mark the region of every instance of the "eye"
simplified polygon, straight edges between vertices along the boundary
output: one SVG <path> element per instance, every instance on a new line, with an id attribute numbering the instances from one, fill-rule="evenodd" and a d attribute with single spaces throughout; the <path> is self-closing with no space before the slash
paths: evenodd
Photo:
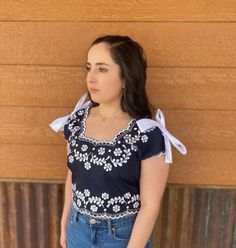
<path id="1" fill-rule="evenodd" d="M 106 72 L 107 70 L 107 69 L 101 67 L 100 66 L 99 71 L 103 72 Z"/>
<path id="2" fill-rule="evenodd" d="M 90 69 L 90 68 L 86 66 L 86 70 L 89 71 Z"/>

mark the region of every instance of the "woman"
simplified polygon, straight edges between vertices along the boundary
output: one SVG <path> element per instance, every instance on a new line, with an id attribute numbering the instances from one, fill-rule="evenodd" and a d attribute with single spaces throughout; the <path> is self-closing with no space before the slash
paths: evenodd
<path id="1" fill-rule="evenodd" d="M 138 248 L 151 247 L 151 234 L 159 211 L 161 200 L 167 181 L 171 159 L 170 141 L 178 144 L 180 148 L 176 147 L 182 154 L 186 154 L 186 148 L 165 129 L 164 117 L 160 118 L 156 117 L 156 121 L 152 120 L 152 110 L 148 101 L 145 89 L 147 64 L 143 54 L 143 48 L 136 42 L 127 36 L 109 35 L 95 39 L 88 52 L 87 61 L 87 83 L 88 93 L 83 95 L 72 113 L 65 117 L 56 120 L 49 125 L 56 131 L 64 130 L 64 134 L 67 141 L 68 160 L 67 164 L 69 169 L 65 187 L 65 199 L 63 212 L 61 220 L 61 232 L 60 243 L 63 248 L 87 248 L 91 247 L 118 248 Z M 87 95 L 89 100 L 85 102 Z M 159 109 L 158 114 L 162 114 Z"/>

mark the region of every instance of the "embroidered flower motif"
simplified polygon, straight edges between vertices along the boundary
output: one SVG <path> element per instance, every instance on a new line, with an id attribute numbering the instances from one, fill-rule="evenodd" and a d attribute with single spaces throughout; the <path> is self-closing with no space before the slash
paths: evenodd
<path id="1" fill-rule="evenodd" d="M 77 190 L 78 191 L 74 191 L 76 192 L 76 196 L 82 200 L 86 199 L 85 198 L 84 194 L 81 192 Z"/>
<path id="2" fill-rule="evenodd" d="M 71 145 L 74 146 L 76 145 L 76 140 L 72 140 Z"/>
<path id="3" fill-rule="evenodd" d="M 139 206 L 139 202 L 135 202 L 133 205 L 134 208 L 138 208 Z"/>
<path id="4" fill-rule="evenodd" d="M 138 150 L 138 147 L 136 145 L 132 145 L 131 148 L 131 150 L 136 151 Z"/>
<path id="5" fill-rule="evenodd" d="M 120 156 L 122 154 L 122 150 L 120 148 L 116 148 L 114 151 L 114 155 L 116 156 Z"/>
<path id="6" fill-rule="evenodd" d="M 84 168 L 88 170 L 92 167 L 91 166 L 90 162 L 85 162 L 84 167 L 86 167 Z"/>
<path id="7" fill-rule="evenodd" d="M 106 200 L 107 199 L 109 198 L 109 194 L 105 193 L 102 193 L 102 198 Z"/>
<path id="8" fill-rule="evenodd" d="M 105 148 L 104 147 L 100 147 L 98 150 L 98 154 L 101 155 L 103 155 L 105 152 Z"/>
<path id="9" fill-rule="evenodd" d="M 121 208 L 117 205 L 114 205 L 116 206 L 112 206 L 114 207 L 112 208 L 114 212 L 118 212 L 120 209 Z"/>
<path id="10" fill-rule="evenodd" d="M 110 163 L 108 163 L 104 165 L 104 169 L 107 171 L 111 171 L 112 169 L 112 167 Z"/>
<path id="11" fill-rule="evenodd" d="M 98 208 L 97 207 L 96 205 L 91 205 L 90 209 L 94 212 L 96 212 Z"/>
<path id="12" fill-rule="evenodd" d="M 84 195 L 88 197 L 89 195 L 90 197 L 90 191 L 87 189 L 84 190 Z"/>
<path id="13" fill-rule="evenodd" d="M 131 195 L 129 192 L 125 194 L 124 197 L 128 199 L 132 196 Z"/>
<path id="14" fill-rule="evenodd" d="M 78 115 L 83 115 L 84 111 L 85 110 L 79 110 L 78 113 Z"/>
<path id="15" fill-rule="evenodd" d="M 69 162 L 72 163 L 74 162 L 74 158 L 71 154 L 69 157 Z"/>
<path id="16" fill-rule="evenodd" d="M 148 139 L 148 136 L 145 134 L 141 136 L 141 139 L 143 143 L 146 143 Z"/>
<path id="17" fill-rule="evenodd" d="M 126 134 L 124 137 L 124 138 L 129 140 L 129 138 L 130 140 L 132 136 L 131 135 L 131 134 Z"/>
<path id="18" fill-rule="evenodd" d="M 83 144 L 81 148 L 82 151 L 86 151 L 88 148 L 88 146 L 84 144 Z"/>

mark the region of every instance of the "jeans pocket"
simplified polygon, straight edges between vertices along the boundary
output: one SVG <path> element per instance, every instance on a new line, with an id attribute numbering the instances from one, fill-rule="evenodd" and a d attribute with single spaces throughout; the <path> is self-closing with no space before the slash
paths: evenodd
<path id="1" fill-rule="evenodd" d="M 130 223 L 129 225 L 114 227 L 112 227 L 113 238 L 118 241 L 127 241 L 125 242 L 129 241 L 132 231 L 133 227 L 133 223 Z"/>

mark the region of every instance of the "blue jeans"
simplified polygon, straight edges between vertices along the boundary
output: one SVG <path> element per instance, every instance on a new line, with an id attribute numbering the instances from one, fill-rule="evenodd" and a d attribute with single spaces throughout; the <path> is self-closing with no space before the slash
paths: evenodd
<path id="1" fill-rule="evenodd" d="M 67 239 L 67 244 L 68 248 L 126 248 L 128 244 L 131 234 L 132 230 L 137 214 L 129 216 L 125 216 L 119 219 L 100 219 L 92 217 L 88 215 L 79 213 L 74 207 L 71 207 L 70 213 L 69 213 L 66 233 Z M 151 248 L 151 241 L 150 237 L 145 247 L 146 248 Z"/>

